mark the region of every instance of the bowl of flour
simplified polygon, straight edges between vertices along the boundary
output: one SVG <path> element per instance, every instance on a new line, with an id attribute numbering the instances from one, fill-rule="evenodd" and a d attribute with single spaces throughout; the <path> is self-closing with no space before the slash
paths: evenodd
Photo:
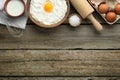
<path id="1" fill-rule="evenodd" d="M 47 28 L 51 28 L 56 27 L 63 23 L 67 18 L 69 14 L 70 10 L 69 0 L 28 0 L 26 10 L 30 19 L 36 24 L 41 27 Z"/>

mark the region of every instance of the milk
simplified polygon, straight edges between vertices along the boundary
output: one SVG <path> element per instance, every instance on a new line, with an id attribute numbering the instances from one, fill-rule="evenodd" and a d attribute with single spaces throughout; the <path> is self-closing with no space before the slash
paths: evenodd
<path id="1" fill-rule="evenodd" d="M 19 0 L 10 0 L 8 3 L 7 7 L 7 11 L 9 15 L 13 16 L 17 16 L 21 15 L 24 11 L 24 4 Z"/>

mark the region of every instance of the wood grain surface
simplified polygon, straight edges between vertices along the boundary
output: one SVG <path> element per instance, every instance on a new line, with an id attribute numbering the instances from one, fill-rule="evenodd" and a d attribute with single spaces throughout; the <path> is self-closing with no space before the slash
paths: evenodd
<path id="1" fill-rule="evenodd" d="M 29 20 L 28 21 L 26 29 L 23 36 L 19 38 L 15 38 L 10 35 L 5 26 L 1 25 L 0 26 L 0 76 L 0 80 L 120 80 L 120 20 L 116 23 L 114 25 L 110 25 L 106 24 L 104 20 L 95 12 L 94 15 L 99 22 L 103 25 L 104 29 L 101 33 L 96 32 L 96 31 L 90 21 L 86 20 L 84 20 L 80 26 L 76 28 L 72 28 L 68 23 L 68 19 L 61 25 L 56 28 L 51 29 L 47 29 L 41 28 L 37 26 Z M 74 11 L 73 7 L 71 13 L 75 13 L 75 9 Z"/>
<path id="2" fill-rule="evenodd" d="M 0 53 L 0 75 L 5 76 L 118 76 L 119 78 L 120 74 L 120 54 L 119 56 L 120 51 L 118 50 L 103 50 L 99 51 L 95 50 L 58 50 L 13 50 L 6 50 L 8 51 L 2 50 L 4 51 L 0 51 L 1 55 Z"/>
<path id="3" fill-rule="evenodd" d="M 0 77 L 0 80 L 120 80 L 120 77 Z"/>
<path id="4" fill-rule="evenodd" d="M 120 49 L 120 25 L 118 24 L 116 24 L 110 27 L 109 25 L 102 25 L 104 26 L 104 30 L 100 33 L 97 33 L 94 29 L 92 25 L 82 25 L 78 28 L 71 28 L 70 26 L 66 25 L 62 25 L 57 28 L 51 29 L 47 29 L 36 27 L 35 25 L 31 25 L 27 26 L 26 30 L 25 31 L 23 36 L 19 38 L 13 38 L 7 31 L 5 27 L 4 29 L 1 25 L 0 40 L 0 49 Z"/>

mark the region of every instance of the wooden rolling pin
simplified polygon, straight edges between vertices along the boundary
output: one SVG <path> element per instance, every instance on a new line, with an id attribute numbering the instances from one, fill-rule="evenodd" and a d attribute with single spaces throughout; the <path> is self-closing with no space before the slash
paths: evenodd
<path id="1" fill-rule="evenodd" d="M 92 14 L 94 11 L 94 10 L 91 6 L 87 1 L 88 0 L 70 0 L 71 3 L 78 12 L 83 18 L 84 20 L 86 18 L 90 20 L 93 24 L 97 31 L 101 31 L 103 28 L 101 24 L 94 18 Z"/>

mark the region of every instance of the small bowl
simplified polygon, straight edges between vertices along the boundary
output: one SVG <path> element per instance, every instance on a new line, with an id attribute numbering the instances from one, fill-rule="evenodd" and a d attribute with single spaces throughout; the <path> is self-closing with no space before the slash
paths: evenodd
<path id="1" fill-rule="evenodd" d="M 23 12 L 16 16 L 14 16 L 8 13 L 10 12 L 7 11 L 7 7 L 8 3 L 12 0 L 6 0 L 5 4 L 4 5 L 4 9 L 7 15 L 13 18 L 16 18 L 22 16 L 25 12 L 25 4 L 24 0 L 20 0 L 22 3 L 24 7 L 24 8 Z"/>
<path id="2" fill-rule="evenodd" d="M 69 0 L 65 0 L 67 4 L 67 11 L 63 19 L 57 23 L 49 25 L 46 25 L 34 19 L 30 13 L 30 4 L 31 0 L 28 0 L 27 3 L 26 8 L 26 12 L 31 20 L 37 25 L 44 28 L 53 28 L 58 26 L 64 22 L 68 17 L 70 10 L 70 5 Z"/>

